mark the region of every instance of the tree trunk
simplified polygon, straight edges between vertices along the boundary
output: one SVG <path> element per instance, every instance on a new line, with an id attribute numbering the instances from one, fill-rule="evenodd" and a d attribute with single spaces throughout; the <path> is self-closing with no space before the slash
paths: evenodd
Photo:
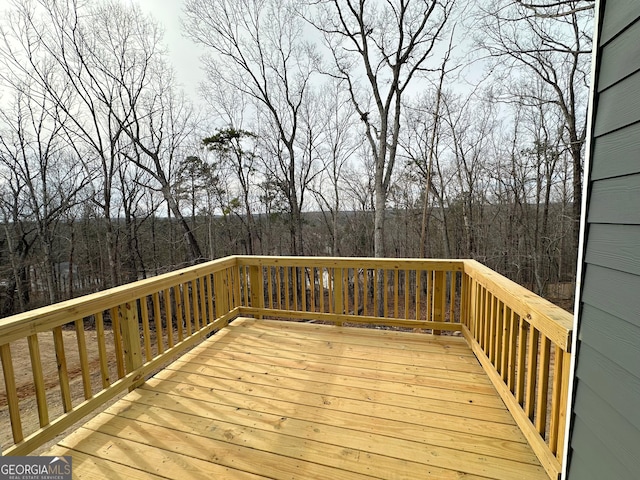
<path id="1" fill-rule="evenodd" d="M 163 195 L 171 212 L 177 220 L 182 229 L 184 237 L 188 247 L 189 255 L 189 260 L 194 264 L 203 259 L 200 247 L 193 233 L 186 220 L 181 213 L 173 196 L 169 190 L 169 186 L 165 184 L 162 189 Z"/>

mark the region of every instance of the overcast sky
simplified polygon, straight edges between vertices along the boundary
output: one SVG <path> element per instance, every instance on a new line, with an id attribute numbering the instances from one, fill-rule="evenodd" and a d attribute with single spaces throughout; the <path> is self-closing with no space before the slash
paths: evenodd
<path id="1" fill-rule="evenodd" d="M 180 20 L 182 14 L 183 0 L 129 0 L 133 3 L 139 4 L 143 11 L 151 14 L 164 30 L 164 42 L 169 51 L 169 58 L 175 70 L 178 80 L 194 101 L 196 100 L 198 83 L 204 79 L 199 60 L 202 50 L 191 41 L 183 36 Z"/>

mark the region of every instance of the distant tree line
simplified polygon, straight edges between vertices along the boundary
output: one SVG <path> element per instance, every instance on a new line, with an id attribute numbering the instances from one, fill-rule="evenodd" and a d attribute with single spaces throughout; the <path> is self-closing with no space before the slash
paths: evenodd
<path id="1" fill-rule="evenodd" d="M 0 43 L 0 226 L 0 312 L 3 316 L 217 257 L 233 254 L 441 257 L 475 258 L 544 295 L 548 285 L 574 281 L 584 147 L 593 0 L 538 2 L 496 0 L 489 2 L 417 1 L 186 0 L 184 15 L 185 33 L 211 53 L 202 61 L 207 77 L 197 104 L 182 93 L 169 64 L 159 25 L 137 7 L 123 1 L 13 0 L 5 11 Z M 484 77 L 465 87 L 463 79 L 478 70 Z"/>

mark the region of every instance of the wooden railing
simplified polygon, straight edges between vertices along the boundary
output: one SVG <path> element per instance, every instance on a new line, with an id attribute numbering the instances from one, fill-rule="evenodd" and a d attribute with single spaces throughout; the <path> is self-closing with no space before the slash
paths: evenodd
<path id="1" fill-rule="evenodd" d="M 460 304 L 456 301 L 462 281 L 463 260 L 424 260 L 310 257 L 237 257 L 242 285 L 257 285 L 257 288 L 243 288 L 244 292 L 252 292 L 242 298 L 241 314 L 284 318 L 298 318 L 322 320 L 341 324 L 345 322 L 422 328 L 432 330 L 437 334 L 441 330 L 460 330 Z"/>
<path id="2" fill-rule="evenodd" d="M 416 328 L 435 334 L 454 330 L 464 335 L 551 478 L 558 478 L 564 440 L 571 338 L 571 315 L 475 261 L 398 259 L 239 256 L 230 257 L 0 320 L 0 350 L 13 442 L 4 455 L 25 454 L 57 435 L 88 413 L 125 390 L 134 388 L 168 361 L 238 316 L 316 320 L 341 324 L 369 324 Z M 15 383 L 14 361 L 27 362 L 12 357 L 12 349 L 21 343 L 30 360 L 38 418 L 32 431 L 24 433 L 20 403 L 20 386 Z M 44 378 L 40 345 L 42 336 L 49 336 L 57 363 L 56 379 Z M 68 359 L 72 350 L 80 369 L 75 384 L 70 380 Z M 59 412 L 48 409 L 49 405 L 61 405 Z M 93 358 L 87 352 L 97 352 Z"/>
<path id="3" fill-rule="evenodd" d="M 572 315 L 472 259 L 464 262 L 462 332 L 545 469 L 551 478 L 559 478 L 563 453 L 567 410 L 572 329 Z"/>
<path id="4" fill-rule="evenodd" d="M 159 369 L 172 358 L 194 345 L 210 333 L 225 326 L 228 321 L 237 315 L 240 293 L 236 258 L 227 258 L 104 291 L 0 320 L 0 353 L 7 411 L 10 419 L 13 444 L 4 450 L 2 455 L 24 455 L 51 439 L 92 411 L 122 392 L 140 385 L 148 375 Z M 35 404 L 22 407 L 28 390 L 34 392 Z M 29 382 L 24 382 L 23 375 L 16 379 L 15 370 L 30 374 Z M 43 364 L 43 357 L 54 359 L 56 365 Z M 11 350 L 23 352 L 23 357 L 17 359 Z M 29 419 L 35 410 L 38 418 Z"/>

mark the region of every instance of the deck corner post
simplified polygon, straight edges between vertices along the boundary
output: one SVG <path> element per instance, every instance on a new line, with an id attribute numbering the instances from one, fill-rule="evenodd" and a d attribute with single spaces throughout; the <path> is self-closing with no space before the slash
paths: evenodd
<path id="1" fill-rule="evenodd" d="M 250 293 L 251 307 L 255 308 L 264 309 L 264 286 L 262 268 L 260 265 L 251 265 L 249 268 L 249 275 L 251 288 L 250 289 Z M 258 315 L 257 318 L 262 319 L 262 315 Z"/>
<path id="2" fill-rule="evenodd" d="M 142 366 L 142 355 L 140 341 L 138 310 L 137 301 L 131 301 L 120 305 L 118 308 L 118 314 L 120 318 L 120 326 L 124 351 L 125 362 L 127 373 L 131 373 Z M 144 383 L 144 379 L 140 379 L 130 387 L 130 391 L 140 386 Z"/>

